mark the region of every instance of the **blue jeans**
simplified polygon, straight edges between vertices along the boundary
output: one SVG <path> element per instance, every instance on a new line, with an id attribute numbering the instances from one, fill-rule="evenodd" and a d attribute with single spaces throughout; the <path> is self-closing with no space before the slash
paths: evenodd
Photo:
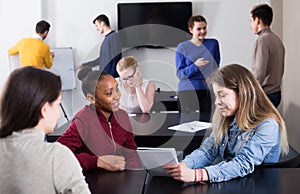
<path id="1" fill-rule="evenodd" d="M 281 99 L 281 91 L 277 92 L 270 94 L 267 95 L 270 100 L 275 107 L 277 108 L 279 106 Z"/>

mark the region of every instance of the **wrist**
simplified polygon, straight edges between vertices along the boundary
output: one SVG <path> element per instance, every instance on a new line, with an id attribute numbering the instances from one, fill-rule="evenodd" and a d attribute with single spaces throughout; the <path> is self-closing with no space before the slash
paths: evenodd
<path id="1" fill-rule="evenodd" d="M 208 173 L 206 169 L 204 168 L 202 169 L 203 173 L 203 181 L 209 181 Z"/>
<path id="2" fill-rule="evenodd" d="M 99 156 L 97 160 L 97 167 L 99 168 L 103 168 L 103 162 L 100 156 Z"/>
<path id="3" fill-rule="evenodd" d="M 194 174 L 195 172 L 194 177 L 194 181 L 195 183 L 198 182 L 202 184 L 205 184 L 204 181 L 207 180 L 207 174 L 205 169 L 194 169 Z"/>
<path id="4" fill-rule="evenodd" d="M 140 89 L 142 85 L 142 82 L 137 84 L 136 83 L 135 88 Z"/>

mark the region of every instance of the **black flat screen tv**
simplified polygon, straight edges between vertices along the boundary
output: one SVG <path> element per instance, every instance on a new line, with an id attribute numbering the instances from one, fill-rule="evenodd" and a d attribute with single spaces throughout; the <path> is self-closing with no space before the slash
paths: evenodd
<path id="1" fill-rule="evenodd" d="M 181 42 L 190 38 L 190 34 L 188 32 L 188 28 L 187 24 L 188 20 L 192 15 L 192 2 L 150 2 L 148 3 L 118 3 L 117 7 L 118 19 L 118 30 L 122 43 L 123 47 L 141 47 L 145 46 L 150 47 L 176 47 Z"/>

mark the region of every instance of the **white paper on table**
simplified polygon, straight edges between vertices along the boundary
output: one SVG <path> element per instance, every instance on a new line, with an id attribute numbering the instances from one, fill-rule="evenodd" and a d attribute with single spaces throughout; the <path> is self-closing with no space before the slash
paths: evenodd
<path id="1" fill-rule="evenodd" d="M 211 123 L 207 122 L 196 121 L 192 121 L 192 122 L 183 123 L 181 124 L 169 127 L 168 129 L 173 130 L 175 130 L 187 132 L 191 132 L 191 133 L 206 129 L 210 128 L 211 127 Z"/>

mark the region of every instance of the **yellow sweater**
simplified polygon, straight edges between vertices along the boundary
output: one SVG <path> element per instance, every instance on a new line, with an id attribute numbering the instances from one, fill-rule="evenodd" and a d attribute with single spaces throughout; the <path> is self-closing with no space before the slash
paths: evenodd
<path id="1" fill-rule="evenodd" d="M 50 49 L 48 45 L 46 44 L 41 40 L 34 38 L 23 38 L 14 46 L 8 50 L 8 54 L 11 55 L 15 55 L 19 53 L 20 61 L 21 65 L 24 66 L 32 66 L 40 68 L 51 68 L 52 64 L 52 58 L 50 54 Z"/>

